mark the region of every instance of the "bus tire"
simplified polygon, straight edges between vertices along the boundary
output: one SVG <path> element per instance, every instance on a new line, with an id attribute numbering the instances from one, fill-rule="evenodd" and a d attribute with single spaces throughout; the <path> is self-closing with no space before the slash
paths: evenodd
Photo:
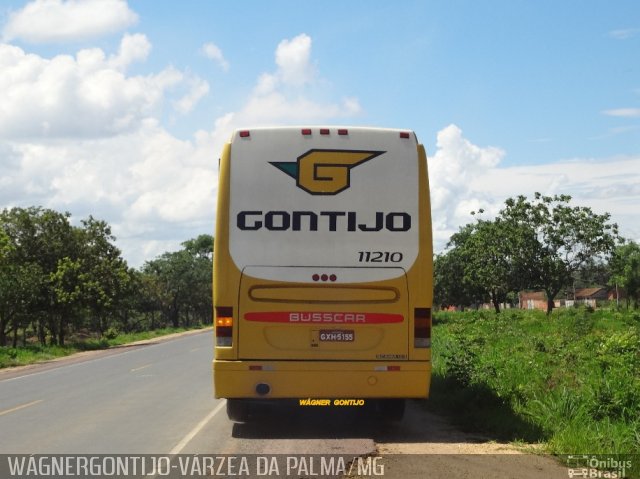
<path id="1" fill-rule="evenodd" d="M 404 415 L 405 409 L 405 399 L 382 399 L 379 403 L 378 411 L 382 419 L 389 422 L 398 422 L 402 421 Z"/>
<path id="2" fill-rule="evenodd" d="M 229 420 L 236 422 L 248 422 L 250 415 L 250 409 L 249 404 L 241 399 L 227 399 L 227 404 L 226 409 Z"/>

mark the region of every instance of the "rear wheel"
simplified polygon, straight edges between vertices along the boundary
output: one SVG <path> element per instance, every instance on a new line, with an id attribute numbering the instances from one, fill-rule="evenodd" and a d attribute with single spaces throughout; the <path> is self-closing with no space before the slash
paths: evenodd
<path id="1" fill-rule="evenodd" d="M 391 422 L 398 422 L 402 420 L 404 415 L 405 409 L 405 399 L 381 399 L 378 404 L 378 411 L 382 419 Z"/>
<path id="2" fill-rule="evenodd" d="M 237 422 L 247 422 L 250 416 L 250 406 L 248 402 L 241 399 L 227 399 L 227 406 L 226 406 L 228 418 L 232 421 Z"/>

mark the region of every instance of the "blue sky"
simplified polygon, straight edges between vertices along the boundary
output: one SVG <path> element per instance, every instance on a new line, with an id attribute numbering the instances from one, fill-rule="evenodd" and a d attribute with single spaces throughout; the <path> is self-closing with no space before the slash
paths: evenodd
<path id="1" fill-rule="evenodd" d="M 211 1 L 38 0 L 0 1 L 0 207 L 38 205 L 71 212 L 76 221 L 90 213 L 111 223 L 125 257 L 135 266 L 201 232 L 212 232 L 217 158 L 222 142 L 236 126 L 333 123 L 413 128 L 429 152 L 436 247 L 441 249 L 450 234 L 472 219 L 468 211 L 482 207 L 495 214 L 506 197 L 537 192 L 573 194 L 575 203 L 611 213 L 627 238 L 640 239 L 640 34 L 640 4 L 636 1 L 390 1 L 310 2 L 278 1 L 215 2 Z"/>

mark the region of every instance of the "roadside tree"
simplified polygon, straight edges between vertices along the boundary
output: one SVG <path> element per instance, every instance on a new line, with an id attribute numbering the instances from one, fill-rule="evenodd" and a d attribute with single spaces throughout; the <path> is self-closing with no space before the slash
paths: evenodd
<path id="1" fill-rule="evenodd" d="M 463 307 L 485 301 L 486 297 L 482 288 L 467 273 L 466 266 L 469 262 L 468 251 L 465 246 L 473 230 L 473 225 L 467 225 L 460 228 L 459 232 L 454 234 L 447 245 L 448 251 L 435 257 L 434 266 L 434 302 L 443 308 L 451 306 Z"/>
<path id="2" fill-rule="evenodd" d="M 479 220 L 472 228 L 471 233 L 462 245 L 465 259 L 465 282 L 474 285 L 475 289 L 483 291 L 483 296 L 489 298 L 496 312 L 500 313 L 500 304 L 506 302 L 508 294 L 519 289 L 517 265 L 514 260 L 513 241 L 515 236 L 513 227 L 499 218 L 493 221 Z"/>
<path id="3" fill-rule="evenodd" d="M 148 296 L 144 302 L 147 314 L 151 313 L 150 308 L 155 304 L 160 308 L 162 317 L 170 322 L 173 327 L 190 326 L 193 320 L 204 323 L 212 321 L 212 300 L 211 295 L 213 238 L 209 235 L 201 235 L 196 238 L 182 243 L 183 249 L 173 252 L 167 252 L 153 260 L 146 262 L 142 269 L 143 281 L 145 292 Z"/>
<path id="4" fill-rule="evenodd" d="M 610 260 L 610 266 L 612 274 L 609 284 L 617 288 L 621 287 L 626 290 L 627 306 L 628 309 L 632 300 L 634 308 L 638 308 L 640 301 L 640 246 L 636 243 L 632 241 L 628 243 L 618 246 L 614 251 Z"/>
<path id="5" fill-rule="evenodd" d="M 617 225 L 609 223 L 610 215 L 606 213 L 600 215 L 595 213 L 588 207 L 573 207 L 569 205 L 571 197 L 567 195 L 544 196 L 537 192 L 531 201 L 524 196 L 506 200 L 504 209 L 500 211 L 499 218 L 506 223 L 517 227 L 512 230 L 514 234 L 510 239 L 514 248 L 514 260 L 518 271 L 529 287 L 543 289 L 547 297 L 547 314 L 551 313 L 556 295 L 566 286 L 571 284 L 572 275 L 592 258 L 609 255 L 613 250 L 618 239 Z"/>

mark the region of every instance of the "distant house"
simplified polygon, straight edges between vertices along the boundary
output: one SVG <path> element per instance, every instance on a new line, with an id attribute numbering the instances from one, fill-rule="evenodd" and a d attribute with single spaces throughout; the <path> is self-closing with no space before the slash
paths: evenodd
<path id="1" fill-rule="evenodd" d="M 593 299 L 602 300 L 606 300 L 608 291 L 607 288 L 601 287 L 594 287 L 592 288 L 583 288 L 575 290 L 575 299 L 578 300 Z"/>
<path id="2" fill-rule="evenodd" d="M 575 302 L 579 304 L 584 304 L 589 306 L 595 308 L 598 300 L 608 300 L 608 292 L 607 288 L 601 287 L 594 287 L 592 288 L 581 288 L 575 290 Z"/>
<path id="3" fill-rule="evenodd" d="M 547 310 L 547 299 L 546 295 L 544 291 L 523 291 L 518 294 L 519 302 L 519 309 L 537 309 L 545 311 Z"/>
<path id="4" fill-rule="evenodd" d="M 579 305 L 586 305 L 596 309 L 597 301 L 616 300 L 616 292 L 615 287 L 613 290 L 603 287 L 594 287 L 590 288 L 580 288 L 575 290 L 574 299 L 554 299 L 554 308 L 565 307 L 571 307 Z M 519 309 L 538 309 L 546 311 L 547 307 L 547 299 L 544 291 L 524 291 L 519 293 Z M 624 292 L 620 287 L 618 293 L 620 299 L 626 298 Z"/>

